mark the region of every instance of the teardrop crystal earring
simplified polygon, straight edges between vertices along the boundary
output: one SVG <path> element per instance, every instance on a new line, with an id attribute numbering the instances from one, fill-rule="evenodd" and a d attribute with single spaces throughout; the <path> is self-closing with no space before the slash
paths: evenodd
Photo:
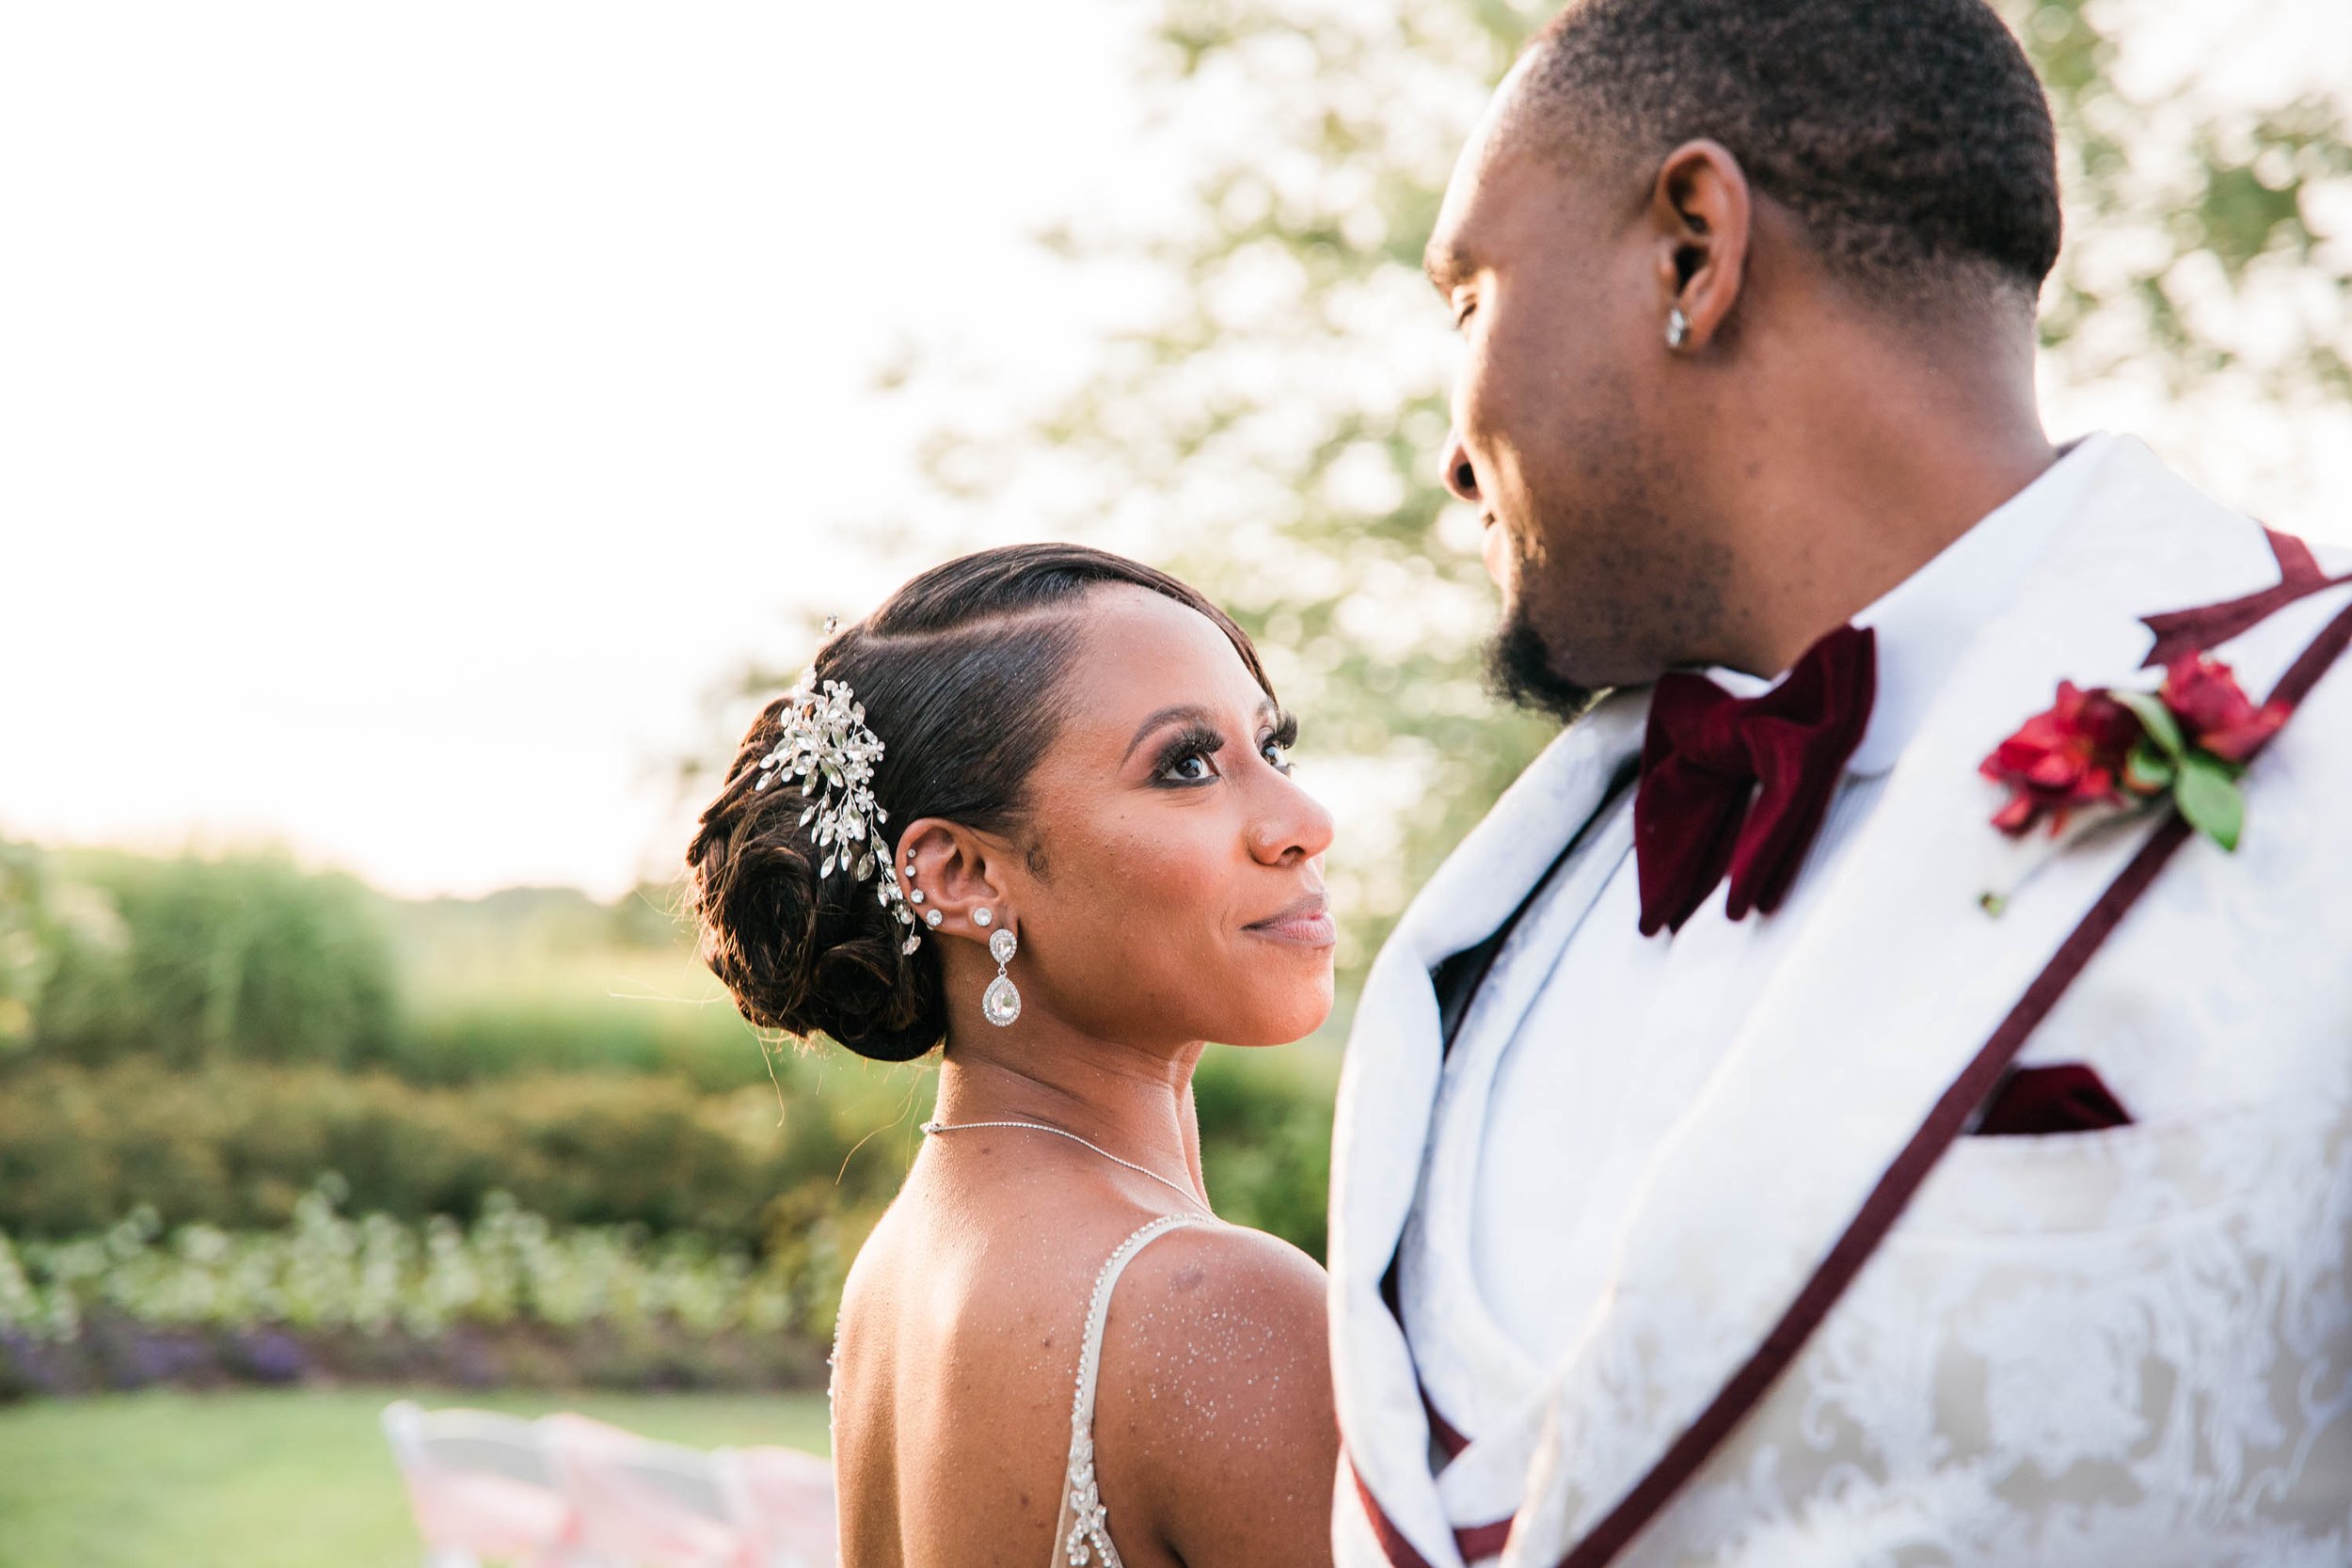
<path id="1" fill-rule="evenodd" d="M 1005 971 L 1018 949 L 1017 938 L 1009 928 L 999 928 L 989 939 L 989 951 L 998 967 L 997 974 L 985 990 L 982 1001 L 983 1016 L 993 1025 L 1005 1027 L 1014 1023 L 1021 1012 L 1021 997 Z"/>

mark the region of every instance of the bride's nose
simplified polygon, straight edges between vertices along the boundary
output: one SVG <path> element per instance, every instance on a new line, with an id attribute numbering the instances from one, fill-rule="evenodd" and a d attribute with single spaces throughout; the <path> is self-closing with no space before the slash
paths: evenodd
<path id="1" fill-rule="evenodd" d="M 1310 860 L 1326 852 L 1334 838 L 1334 823 L 1327 810 L 1314 798 L 1287 778 L 1279 778 L 1266 794 L 1263 805 L 1253 816 L 1248 829 L 1249 845 L 1253 857 L 1267 864 L 1278 864 L 1294 855 Z"/>
<path id="2" fill-rule="evenodd" d="M 1448 490 L 1459 499 L 1476 504 L 1481 499 L 1472 465 L 1458 434 L 1450 431 L 1444 453 L 1444 482 Z"/>

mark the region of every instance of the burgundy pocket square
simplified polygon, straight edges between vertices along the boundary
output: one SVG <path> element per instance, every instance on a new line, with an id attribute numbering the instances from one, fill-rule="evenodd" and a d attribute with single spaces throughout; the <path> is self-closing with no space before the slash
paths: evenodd
<path id="1" fill-rule="evenodd" d="M 2098 1131 L 2130 1124 L 2134 1119 L 2090 1066 L 2072 1063 L 2013 1070 L 1994 1096 L 1975 1131 L 1978 1136 L 2026 1136 Z"/>

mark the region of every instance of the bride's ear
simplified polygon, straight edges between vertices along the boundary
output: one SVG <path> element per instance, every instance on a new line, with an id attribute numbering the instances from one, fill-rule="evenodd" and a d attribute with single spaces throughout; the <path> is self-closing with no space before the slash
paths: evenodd
<path id="1" fill-rule="evenodd" d="M 922 930 L 932 934 L 966 936 L 984 942 L 991 929 L 1009 923 L 1004 871 L 1013 851 L 1001 841 L 938 818 L 921 818 L 909 825 L 898 839 L 896 870 L 905 895 Z"/>

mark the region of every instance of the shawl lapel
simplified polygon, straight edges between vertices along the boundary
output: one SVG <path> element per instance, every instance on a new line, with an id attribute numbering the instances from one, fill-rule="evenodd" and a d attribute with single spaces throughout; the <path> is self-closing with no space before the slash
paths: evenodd
<path id="1" fill-rule="evenodd" d="M 1432 1565 L 1460 1561 L 1430 1471 L 1426 1417 L 1405 1338 L 1380 1290 L 1415 1197 L 1439 1080 L 1441 1059 L 1438 1006 L 1430 973 L 1440 960 L 1479 942 L 1502 924 L 1599 806 L 1618 760 L 1637 747 L 1647 712 L 1646 691 L 1613 697 L 1554 741 L 1513 785 L 1416 898 L 1374 964 L 1359 1001 L 1339 1092 L 1332 1159 L 1333 1185 L 1329 1244 L 1331 1327 L 1340 1422 L 1347 1462 L 1390 1523 Z"/>

